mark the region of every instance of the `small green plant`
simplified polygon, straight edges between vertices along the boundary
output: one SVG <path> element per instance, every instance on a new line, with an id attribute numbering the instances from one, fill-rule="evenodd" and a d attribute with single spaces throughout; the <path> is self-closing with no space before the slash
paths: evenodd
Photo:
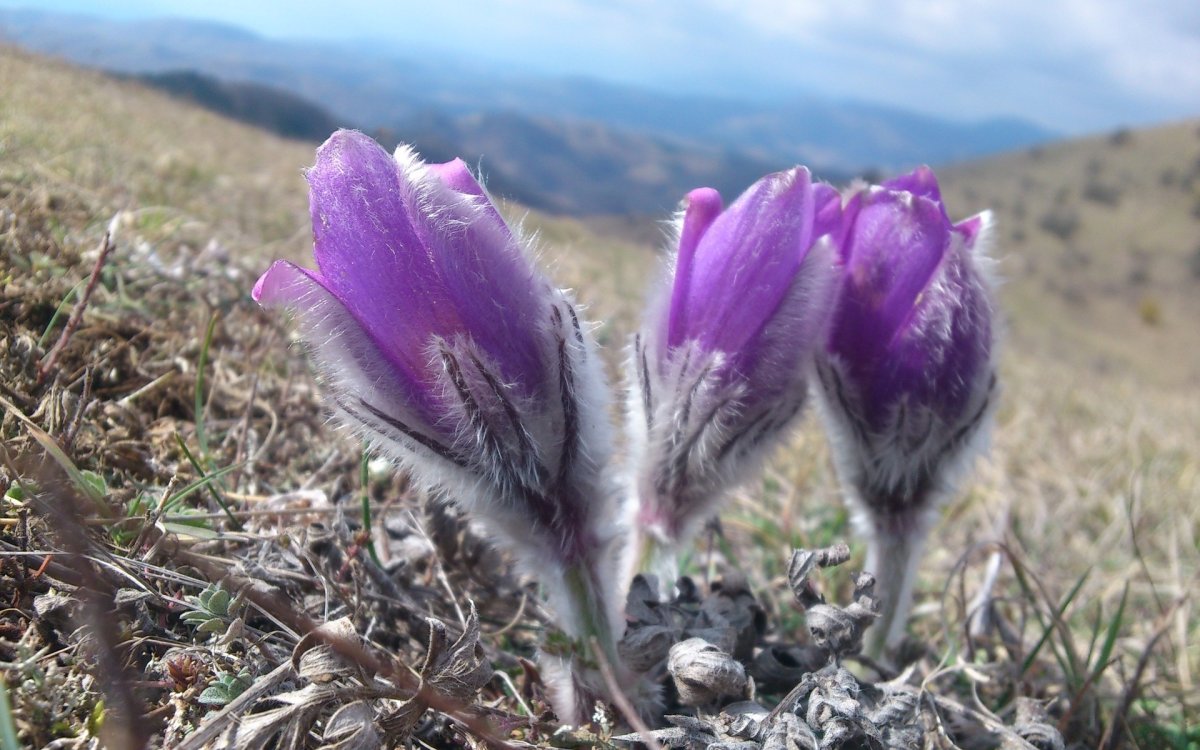
<path id="1" fill-rule="evenodd" d="M 214 500 L 228 518 L 233 529 L 241 530 L 241 525 L 218 490 L 219 480 L 223 473 L 219 472 L 209 475 L 200 462 L 193 455 L 180 435 L 176 433 L 176 442 L 186 458 L 205 483 Z"/>
<path id="2" fill-rule="evenodd" d="M 150 509 L 151 503 L 146 494 L 140 492 L 130 500 L 124 510 L 123 517 L 109 527 L 109 534 L 115 544 L 122 547 L 132 544 L 137 538 L 141 530 L 143 518 Z"/>
<path id="3" fill-rule="evenodd" d="M 207 475 L 201 473 L 201 477 L 180 490 L 169 495 L 154 509 L 152 500 L 144 493 L 137 494 L 125 507 L 122 518 L 109 527 L 109 533 L 114 542 L 121 546 L 127 546 L 135 542 L 141 534 L 146 516 L 153 511 L 164 531 L 189 537 L 202 538 L 217 538 L 218 532 L 212 528 L 211 517 L 193 508 L 180 506 L 185 499 L 196 492 L 208 487 L 217 479 L 239 468 L 242 464 L 234 464 Z M 237 524 L 230 510 L 222 503 L 222 509 Z"/>
<path id="4" fill-rule="evenodd" d="M 194 609 L 183 614 L 182 621 L 196 627 L 197 633 L 210 634 L 220 634 L 225 632 L 230 622 L 236 617 L 242 606 L 242 599 L 234 596 L 218 584 L 210 584 L 197 596 L 189 596 L 185 599 Z"/>
<path id="5" fill-rule="evenodd" d="M 219 672 L 216 679 L 201 693 L 198 699 L 200 703 L 213 706 L 225 706 L 243 693 L 253 684 L 249 670 L 244 668 L 235 674 Z"/>
<path id="6" fill-rule="evenodd" d="M 26 483 L 15 482 L 5 491 L 4 498 L 7 504 L 19 506 L 24 505 L 35 490 Z"/>
<path id="7" fill-rule="evenodd" d="M 98 473 L 90 470 L 80 470 L 80 482 L 85 485 L 87 493 L 103 497 L 107 496 L 108 490 L 107 483 L 104 477 Z"/>
<path id="8" fill-rule="evenodd" d="M 1178 711 L 1172 711 L 1160 701 L 1149 699 L 1141 699 L 1137 705 L 1148 718 L 1132 724 L 1131 731 L 1139 747 L 1169 748 L 1171 750 L 1200 750 L 1200 725 L 1190 724 L 1186 716 Z M 1168 715 L 1160 717 L 1164 712 Z"/>
<path id="9" fill-rule="evenodd" d="M 98 700 L 92 708 L 88 715 L 86 723 L 86 728 L 89 736 L 98 738 L 107 717 L 105 704 L 104 700 Z"/>

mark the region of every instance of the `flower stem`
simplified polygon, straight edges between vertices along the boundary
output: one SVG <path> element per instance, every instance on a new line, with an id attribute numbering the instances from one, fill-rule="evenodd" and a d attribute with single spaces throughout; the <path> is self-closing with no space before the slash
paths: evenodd
<path id="1" fill-rule="evenodd" d="M 580 632 L 570 634 L 585 644 L 593 637 L 600 643 L 611 664 L 617 664 L 616 641 L 614 630 L 614 614 L 605 595 L 606 586 L 596 576 L 594 567 L 585 561 L 581 561 L 567 568 L 564 573 L 564 578 L 575 620 Z"/>
<path id="2" fill-rule="evenodd" d="M 674 548 L 657 535 L 643 530 L 640 535 L 641 539 L 636 567 L 637 572 L 648 575 L 652 575 L 657 578 L 659 594 L 668 598 L 671 594 L 679 575 L 678 557 Z"/>
<path id="3" fill-rule="evenodd" d="M 886 650 L 897 645 L 905 633 L 908 616 L 912 606 L 916 571 L 923 549 L 927 531 L 923 526 L 900 528 L 885 523 L 876 525 L 870 538 L 865 569 L 876 577 L 876 592 L 882 599 L 881 617 L 867 630 L 865 652 L 870 658 L 881 659 Z"/>
<path id="4" fill-rule="evenodd" d="M 599 574 L 600 569 L 584 557 L 564 569 L 562 580 L 564 601 L 558 603 L 562 608 L 560 622 L 570 639 L 570 647 L 543 651 L 541 662 L 543 676 L 549 689 L 548 696 L 560 720 L 567 724 L 578 725 L 586 721 L 598 699 L 610 698 L 599 664 L 609 664 L 618 676 L 617 684 L 628 685 L 632 683 L 632 676 L 620 661 L 617 649 L 617 610 L 610 606 L 611 582 L 606 584 Z"/>

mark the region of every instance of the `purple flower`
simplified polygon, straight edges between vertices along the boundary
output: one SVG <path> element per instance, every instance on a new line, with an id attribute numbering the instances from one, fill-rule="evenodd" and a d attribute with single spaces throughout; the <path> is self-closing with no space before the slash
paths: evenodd
<path id="1" fill-rule="evenodd" d="M 525 245 L 509 228 L 461 160 L 429 166 L 404 146 L 392 157 L 362 133 L 339 130 L 318 151 L 316 164 L 308 173 L 317 271 L 278 261 L 257 281 L 253 297 L 266 307 L 290 307 L 339 420 L 399 462 L 426 485 L 445 489 L 449 498 L 478 516 L 549 589 L 564 629 L 576 636 L 593 635 L 617 622 L 618 582 L 611 574 L 617 536 L 615 499 L 600 471 L 610 453 L 605 389 L 593 342 L 571 302 L 532 266 Z"/>
<path id="2" fill-rule="evenodd" d="M 833 235 L 838 233 L 841 209 L 840 196 L 827 185 L 814 185 L 807 170 L 798 168 L 762 178 L 723 211 L 717 191 L 702 188 L 689 194 L 679 223 L 678 248 L 669 286 L 652 309 L 634 345 L 630 365 L 634 393 L 630 400 L 629 428 L 633 441 L 635 483 L 640 505 L 637 523 L 652 542 L 668 548 L 689 537 L 712 513 L 725 491 L 752 472 L 804 405 L 810 361 L 823 333 L 833 286 Z"/>
<path id="3" fill-rule="evenodd" d="M 878 591 L 901 611 L 885 613 L 886 624 L 874 629 L 893 642 L 902 632 L 911 593 L 912 572 L 939 501 L 951 492 L 953 481 L 985 434 L 996 390 L 992 290 L 982 271 L 982 251 L 990 232 L 990 216 L 985 213 L 955 225 L 949 220 L 933 171 L 926 168 L 856 193 L 846 205 L 840 255 L 842 282 L 826 346 L 818 361 L 821 401 L 839 472 L 870 541 L 867 569 L 883 577 Z"/>

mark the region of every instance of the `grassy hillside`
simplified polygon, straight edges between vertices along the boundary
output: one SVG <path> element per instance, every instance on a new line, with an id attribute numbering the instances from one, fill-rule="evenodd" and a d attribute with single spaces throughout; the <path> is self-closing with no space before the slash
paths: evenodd
<path id="1" fill-rule="evenodd" d="M 312 150 L 181 104 L 164 95 L 10 50 L 0 50 L 0 386 L 2 400 L 0 548 L 9 562 L 0 574 L 0 664 L 22 742 L 37 747 L 62 737 L 102 736 L 109 746 L 126 747 L 144 734 L 156 745 L 177 745 L 226 710 L 198 700 L 214 684 L 269 683 L 315 619 L 347 610 L 372 643 L 408 666 L 423 662 L 429 615 L 456 626 L 455 601 L 470 596 L 480 608 L 487 654 L 517 689 L 495 680 L 484 691 L 492 719 L 533 743 L 547 741 L 546 724 L 524 715 L 545 710 L 536 676 L 520 667 L 546 621 L 527 584 L 508 575 L 466 526 L 422 507 L 404 478 L 370 465 L 363 489 L 359 449 L 325 424 L 308 368 L 283 327 L 248 299 L 252 280 L 274 256 L 306 261 L 310 243 L 302 168 L 312 163 Z M 940 712 L 953 704 L 971 711 L 938 715 L 960 746 L 995 746 L 986 711 L 1012 725 L 1014 696 L 1037 697 L 1074 745 L 1186 747 L 1197 739 L 1200 618 L 1191 599 L 1200 569 L 1200 402 L 1197 398 L 1197 135 L 1195 123 L 1070 143 L 945 171 L 946 202 L 955 217 L 992 205 L 998 212 L 1000 269 L 1009 328 L 1002 365 L 1004 397 L 991 454 L 944 518 L 927 556 L 912 633 L 924 653 L 912 671 Z M 772 643 L 791 643 L 806 636 L 784 580 L 789 549 L 851 538 L 821 434 L 811 418 L 758 484 L 741 490 L 720 529 L 688 564 L 698 581 L 740 570 L 766 611 Z M 614 371 L 657 260 L 653 247 L 511 206 L 506 211 L 536 235 L 550 272 L 586 302 Z M 249 597 L 242 612 L 216 618 L 225 635 L 211 639 L 178 616 L 203 609 L 193 597 L 229 571 L 271 587 L 280 600 Z M 963 614 L 995 560 L 998 633 L 969 642 Z M 116 241 L 85 312 L 58 355 L 51 355 L 97 261 L 100 238 L 115 216 Z M 58 478 L 64 461 L 104 490 L 90 500 Z M 427 743 L 449 743 L 460 723 L 429 721 Z M 372 535 L 360 535 L 359 501 L 366 497 L 376 520 Z M 830 599 L 845 601 L 850 576 L 833 575 Z M 181 498 L 190 481 L 226 470 L 230 472 Z M 367 539 L 374 539 L 382 567 L 366 559 Z M 57 499 L 39 505 L 30 487 Z"/>
<path id="2" fill-rule="evenodd" d="M 1136 376 L 1149 387 L 1200 387 L 1200 222 L 1200 119 L 1143 131 L 1124 131 L 1030 150 L 946 170 L 943 174 L 947 202 L 966 211 L 989 206 L 995 210 L 1000 231 L 998 250 L 1015 337 L 1021 349 L 1065 361 L 1082 369 L 1123 371 Z"/>

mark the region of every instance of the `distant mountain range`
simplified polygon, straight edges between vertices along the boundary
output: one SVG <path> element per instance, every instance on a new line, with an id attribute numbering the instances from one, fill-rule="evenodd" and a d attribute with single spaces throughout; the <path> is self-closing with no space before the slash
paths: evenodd
<path id="1" fill-rule="evenodd" d="M 227 81 L 193 71 L 172 71 L 163 73 L 121 74 L 120 77 L 133 79 L 237 120 L 264 128 L 284 137 L 312 141 L 323 141 L 340 124 L 326 109 L 303 98 L 276 87 L 255 83 Z"/>
<path id="2" fill-rule="evenodd" d="M 1058 134 L 1016 119 L 957 123 L 881 106 L 813 98 L 766 103 L 670 94 L 575 78 L 540 78 L 471 67 L 456 61 L 407 58 L 369 44 L 313 43 L 267 39 L 239 28 L 207 22 L 172 20 L 120 22 L 26 10 L 0 10 L 0 39 L 98 68 L 142 77 L 147 83 L 290 137 L 318 139 L 338 125 L 364 128 L 387 139 L 412 141 L 431 159 L 460 155 L 481 165 L 493 190 L 544 210 L 574 214 L 662 214 L 691 187 L 708 184 L 731 196 L 762 174 L 798 163 L 809 164 L 825 179 L 838 180 L 869 169 L 890 171 L 921 163 L 940 164 L 1049 141 Z"/>

